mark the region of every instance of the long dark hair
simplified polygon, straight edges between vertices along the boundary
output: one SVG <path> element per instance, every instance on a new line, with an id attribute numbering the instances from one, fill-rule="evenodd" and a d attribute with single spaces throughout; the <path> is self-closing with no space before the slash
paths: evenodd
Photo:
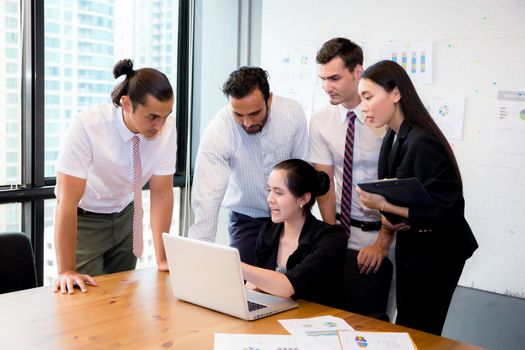
<path id="1" fill-rule="evenodd" d="M 330 186 L 330 181 L 328 175 L 324 172 L 316 171 L 312 165 L 300 159 L 290 159 L 281 162 L 274 166 L 273 170 L 285 170 L 286 172 L 288 190 L 296 197 L 301 197 L 307 193 L 311 193 L 311 197 L 308 203 L 304 204 L 303 211 L 305 213 L 310 210 L 314 203 L 315 203 L 316 197 L 326 194 Z"/>
<path id="2" fill-rule="evenodd" d="M 111 94 L 113 104 L 117 107 L 121 105 L 120 101 L 123 95 L 128 95 L 132 103 L 133 111 L 139 103 L 141 105 L 146 105 L 147 96 L 150 95 L 159 101 L 164 102 L 170 100 L 173 96 L 173 89 L 168 79 L 164 73 L 152 68 L 144 68 L 136 70 L 133 69 L 133 61 L 129 59 L 124 59 L 117 62 L 113 69 L 113 74 L 115 79 L 123 75 L 127 75 L 125 79 L 115 87 Z"/>
<path id="3" fill-rule="evenodd" d="M 384 88 L 388 93 L 397 87 L 401 96 L 399 103 L 406 122 L 411 125 L 427 131 L 437 139 L 444 147 L 449 157 L 453 169 L 461 185 L 461 177 L 457 162 L 449 143 L 439 128 L 430 115 L 419 97 L 413 84 L 405 70 L 398 64 L 392 61 L 386 60 L 374 64 L 366 69 L 362 74 L 361 78 L 370 80 Z"/>

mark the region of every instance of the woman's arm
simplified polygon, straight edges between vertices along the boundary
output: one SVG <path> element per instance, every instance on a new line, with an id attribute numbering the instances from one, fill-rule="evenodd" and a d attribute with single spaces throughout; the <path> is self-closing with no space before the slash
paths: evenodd
<path id="1" fill-rule="evenodd" d="M 448 226 L 453 225 L 459 218 L 463 216 L 463 209 L 464 203 L 461 183 L 454 171 L 452 161 L 449 157 L 443 144 L 433 137 L 426 133 L 420 135 L 414 141 L 411 148 L 411 167 L 413 174 L 421 183 L 437 204 L 429 207 L 415 206 L 409 208 L 409 213 L 410 225 L 417 229 L 435 229 L 442 226 Z"/>
<path id="2" fill-rule="evenodd" d="M 384 212 L 391 213 L 408 219 L 409 215 L 409 208 L 405 207 L 398 206 L 388 202 L 384 196 L 363 191 L 363 190 L 357 187 L 357 191 L 360 197 L 360 200 L 364 206 L 370 209 L 378 209 L 381 213 Z"/>
<path id="3" fill-rule="evenodd" d="M 288 298 L 295 294 L 295 290 L 287 277 L 282 273 L 254 266 L 241 262 L 241 268 L 243 273 L 244 279 L 254 285 L 259 289 L 270 294 L 282 297 Z"/>

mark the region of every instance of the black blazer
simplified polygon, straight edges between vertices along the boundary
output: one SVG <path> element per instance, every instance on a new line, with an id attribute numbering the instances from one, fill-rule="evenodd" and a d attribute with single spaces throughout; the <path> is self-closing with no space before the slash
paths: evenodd
<path id="1" fill-rule="evenodd" d="M 291 297 L 295 299 L 299 298 L 335 307 L 341 307 L 343 284 L 343 271 L 346 255 L 348 238 L 341 225 L 330 225 L 316 219 L 312 214 L 308 213 L 300 235 L 297 249 L 289 256 L 286 266 L 287 271 L 285 274 L 294 288 L 295 294 Z M 263 224 L 256 242 L 256 252 L 255 265 L 266 269 L 275 270 L 277 263 L 277 255 L 280 237 L 284 227 L 283 223 L 276 224 L 272 222 Z"/>
<path id="2" fill-rule="evenodd" d="M 432 247 L 417 247 L 418 244 L 431 245 L 436 248 L 442 248 L 466 260 L 477 249 L 478 245 L 469 226 L 464 217 L 464 208 L 465 204 L 462 191 L 462 186 L 454 170 L 444 145 L 428 132 L 416 127 L 412 127 L 405 121 L 401 126 L 396 141 L 394 142 L 395 134 L 392 129 L 388 130 L 383 141 L 379 157 L 378 172 L 378 178 L 405 178 L 416 177 L 422 184 L 437 204 L 432 207 L 423 207 L 417 206 L 409 207 L 409 222 L 411 229 L 408 234 L 402 233 L 398 234 L 398 244 L 404 244 L 404 237 L 413 239 L 417 240 L 411 243 L 410 249 L 423 248 L 427 249 Z"/>

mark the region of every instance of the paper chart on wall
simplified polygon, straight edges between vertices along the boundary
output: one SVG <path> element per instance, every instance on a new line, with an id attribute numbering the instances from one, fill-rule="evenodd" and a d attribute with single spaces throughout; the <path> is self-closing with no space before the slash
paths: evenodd
<path id="1" fill-rule="evenodd" d="M 316 50 L 316 46 L 303 46 L 293 47 L 281 46 L 276 48 L 272 55 L 268 55 L 263 63 L 263 68 L 269 71 L 271 84 L 288 84 L 292 85 L 305 84 L 315 84 L 317 77 Z"/>
<path id="2" fill-rule="evenodd" d="M 262 67 L 269 72 L 270 89 L 278 95 L 290 98 L 298 102 L 303 108 L 307 116 L 311 113 L 313 106 L 313 101 L 315 86 L 317 79 L 316 46 L 300 46 L 294 47 L 284 46 L 280 46 L 275 48 L 271 55 L 267 55 L 263 58 Z"/>
<path id="3" fill-rule="evenodd" d="M 462 138 L 465 112 L 465 97 L 457 95 L 442 95 L 440 96 L 422 96 L 422 100 L 426 108 L 440 129 L 448 140 L 461 140 Z"/>
<path id="4" fill-rule="evenodd" d="M 525 91 L 505 91 L 501 90 L 497 92 L 497 108 L 495 116 L 491 142 L 491 151 L 500 152 L 518 155 L 525 155 Z"/>
<path id="5" fill-rule="evenodd" d="M 432 84 L 432 76 L 433 54 L 432 42 L 414 42 L 410 43 L 400 43 L 386 44 L 381 46 L 381 60 L 391 60 L 401 65 L 405 69 L 412 80 L 413 83 L 418 84 Z"/>

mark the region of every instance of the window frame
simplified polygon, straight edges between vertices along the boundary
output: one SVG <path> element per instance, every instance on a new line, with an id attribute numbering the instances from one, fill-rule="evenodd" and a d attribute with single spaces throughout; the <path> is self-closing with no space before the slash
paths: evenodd
<path id="1" fill-rule="evenodd" d="M 22 95 L 21 106 L 21 161 L 22 184 L 14 186 L 0 186 L 0 204 L 9 203 L 22 203 L 22 231 L 29 235 L 32 243 L 36 265 L 38 285 L 43 286 L 44 260 L 44 200 L 55 198 L 54 192 L 56 181 L 56 177 L 45 177 L 45 144 L 44 137 L 45 115 L 45 79 L 40 78 L 45 75 L 44 48 L 45 25 L 44 12 L 44 0 L 21 0 L 21 23 L 28 24 L 23 27 L 21 64 Z M 178 135 L 177 140 L 177 171 L 173 180 L 173 187 L 184 187 L 186 182 L 186 162 L 188 131 L 190 126 L 189 87 L 191 76 L 190 60 L 191 28 L 190 29 L 193 0 L 179 0 L 179 17 L 176 85 L 175 89 L 177 110 L 176 119 Z"/>

